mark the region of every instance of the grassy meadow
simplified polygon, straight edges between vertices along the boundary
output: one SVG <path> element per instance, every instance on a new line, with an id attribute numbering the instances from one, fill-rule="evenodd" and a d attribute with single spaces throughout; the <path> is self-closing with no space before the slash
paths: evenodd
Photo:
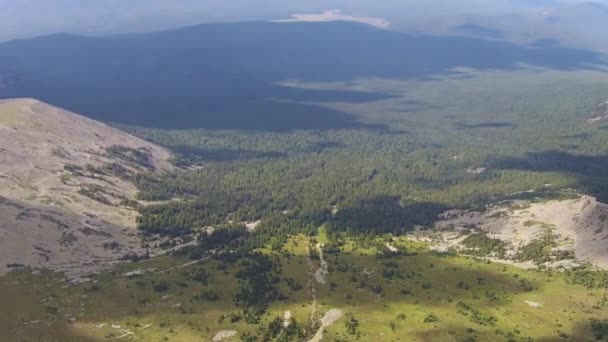
<path id="1" fill-rule="evenodd" d="M 301 327 L 311 324 L 312 305 L 309 286 L 317 287 L 317 316 L 333 308 L 341 310 L 345 315 L 325 331 L 325 341 L 515 341 L 584 341 L 593 339 L 590 319 L 607 319 L 605 290 L 593 290 L 570 284 L 565 274 L 523 270 L 512 267 L 455 255 L 432 253 L 425 244 L 402 238 L 378 238 L 376 245 L 388 242 L 401 252 L 387 257 L 378 257 L 378 248 L 349 239 L 339 250 L 324 255 L 329 271 L 325 285 L 310 281 L 307 251 L 312 239 L 323 243 L 322 235 L 313 237 L 293 236 L 281 252 L 261 251 L 280 261 L 281 267 L 279 289 L 285 298 L 272 302 L 258 324 L 250 324 L 237 317 L 241 311 L 233 301 L 239 282 L 235 275 L 242 260 L 231 262 L 211 260 L 185 266 L 190 260 L 174 257 L 161 257 L 146 261 L 121 265 L 113 271 L 96 276 L 95 281 L 69 287 L 61 275 L 46 273 L 35 275 L 25 271 L 12 273 L 0 280 L 0 300 L 7 309 L 0 318 L 0 339 L 27 341 L 117 341 L 123 340 L 174 341 L 211 340 L 219 330 L 235 330 L 240 334 L 247 332 L 254 334 L 275 317 L 282 317 L 287 310 Z M 204 268 L 208 273 L 207 285 L 188 278 L 187 273 Z M 284 280 L 290 278 L 303 286 L 294 291 Z M 216 293 L 217 299 L 200 298 L 201 294 L 210 290 Z M 151 271 L 135 277 L 124 274 L 137 269 Z M 349 331 L 346 322 L 352 318 L 357 322 L 356 329 Z M 314 269 L 319 268 L 319 261 L 312 259 Z M 166 289 L 156 286 L 165 281 Z M 310 327 L 306 335 L 312 336 Z"/>

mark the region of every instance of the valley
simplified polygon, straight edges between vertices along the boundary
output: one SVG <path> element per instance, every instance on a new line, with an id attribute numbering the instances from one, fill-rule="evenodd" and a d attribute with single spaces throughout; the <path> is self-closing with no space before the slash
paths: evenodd
<path id="1" fill-rule="evenodd" d="M 8 309 L 0 311 L 0 340 L 14 341 L 467 341 L 600 341 L 608 339 L 608 182 L 608 133 L 604 118 L 608 96 L 607 59 L 601 53 L 564 46 L 533 46 L 475 38 L 405 34 L 344 22 L 255 23 L 205 24 L 171 31 L 101 37 L 55 35 L 0 44 L 0 79 L 12 74 L 0 89 L 0 145 L 0 300 Z M 45 60 L 35 57 L 54 47 Z"/>

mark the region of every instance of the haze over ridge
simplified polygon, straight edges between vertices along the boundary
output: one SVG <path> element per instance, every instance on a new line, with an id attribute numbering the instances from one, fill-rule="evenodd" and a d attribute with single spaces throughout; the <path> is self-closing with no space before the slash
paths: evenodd
<path id="1" fill-rule="evenodd" d="M 59 32 L 94 34 L 137 32 L 168 29 L 187 25 L 210 22 L 257 21 L 284 19 L 296 14 L 315 14 L 334 9 L 341 10 L 343 15 L 347 16 L 380 18 L 391 23 L 391 29 L 403 31 L 416 31 L 435 30 L 441 33 L 462 25 L 490 26 L 494 29 L 505 31 L 513 30 L 508 38 L 523 39 L 533 31 L 535 35 L 566 39 L 573 42 L 581 41 L 587 45 L 597 39 L 605 28 L 605 9 L 608 4 L 606 0 L 587 1 L 581 0 L 496 0 L 492 1 L 468 0 L 455 2 L 410 0 L 406 1 L 384 0 L 379 2 L 338 0 L 320 1 L 305 1 L 253 0 L 244 2 L 236 1 L 186 0 L 182 1 L 140 0 L 125 1 L 109 0 L 101 2 L 85 2 L 73 0 L 0 0 L 0 41 Z M 21 20 L 24 16 L 28 18 L 27 25 Z"/>

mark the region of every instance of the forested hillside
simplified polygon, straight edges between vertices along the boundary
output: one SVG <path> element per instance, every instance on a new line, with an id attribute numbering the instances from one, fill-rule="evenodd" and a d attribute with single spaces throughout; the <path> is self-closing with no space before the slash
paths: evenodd
<path id="1" fill-rule="evenodd" d="M 175 173 L 162 178 L 141 176 L 138 180 L 141 200 L 185 199 L 187 204 L 176 202 L 152 207 L 143 212 L 142 225 L 148 229 L 159 227 L 178 230 L 227 222 L 257 221 L 269 214 L 287 211 L 292 218 L 303 217 L 305 222 L 311 217 L 320 222 L 336 222 L 336 226 L 361 227 L 363 231 L 398 232 L 432 223 L 438 213 L 448 208 L 471 208 L 506 199 L 532 197 L 559 198 L 561 190 L 571 188 L 603 199 L 607 197 L 603 164 L 608 138 L 602 123 L 590 124 L 587 120 L 594 108 L 604 97 L 606 86 L 600 72 L 523 72 L 470 73 L 470 78 L 450 78 L 420 82 L 395 82 L 384 86 L 387 93 L 404 92 L 398 97 L 359 104 L 325 103 L 321 105 L 336 108 L 348 107 L 362 119 L 371 122 L 391 122 L 390 129 L 373 129 L 247 133 L 234 131 L 190 130 L 160 130 L 129 127 L 134 133 L 173 148 L 177 154 L 176 163 L 184 166 L 201 165 L 195 170 Z M 349 89 L 375 89 L 379 81 L 361 81 L 347 86 L 331 84 Z M 420 103 L 434 103 L 426 108 L 403 110 L 398 107 L 405 101 Z M 374 108 L 382 108 L 383 113 L 374 112 Z M 530 190 L 537 194 L 521 193 Z"/>

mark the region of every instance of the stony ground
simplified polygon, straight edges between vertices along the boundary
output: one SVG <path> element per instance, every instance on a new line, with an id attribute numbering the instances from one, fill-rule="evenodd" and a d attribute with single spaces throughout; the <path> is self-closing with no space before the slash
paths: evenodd
<path id="1" fill-rule="evenodd" d="M 473 228 L 485 231 L 491 237 L 500 239 L 508 243 L 510 250 L 508 254 L 513 254 L 518 247 L 525 245 L 538 238 L 548 230 L 555 236 L 561 248 L 574 251 L 578 263 L 590 263 L 599 268 L 608 269 L 608 205 L 598 202 L 594 197 L 582 196 L 576 199 L 533 202 L 524 201 L 506 202 L 490 206 L 484 212 L 474 211 L 451 211 L 444 214 L 442 220 L 435 224 L 435 230 L 426 237 L 433 241 L 437 250 L 446 250 L 451 247 L 458 247 L 464 238 L 459 232 Z"/>
<path id="2" fill-rule="evenodd" d="M 108 152 L 108 148 L 116 145 L 143 152 L 149 156 L 150 170 L 161 172 L 171 169 L 169 151 L 98 122 L 31 99 L 0 100 L 0 209 L 0 276 L 10 269 L 7 265 L 16 266 L 49 267 L 56 270 L 85 271 L 106 267 L 120 255 L 138 250 L 140 242 L 134 231 L 137 210 L 124 205 L 124 200 L 133 199 L 136 193 L 136 187 L 127 180 L 109 171 L 99 171 L 111 165 L 117 165 L 130 174 L 144 171 L 142 167 Z"/>

